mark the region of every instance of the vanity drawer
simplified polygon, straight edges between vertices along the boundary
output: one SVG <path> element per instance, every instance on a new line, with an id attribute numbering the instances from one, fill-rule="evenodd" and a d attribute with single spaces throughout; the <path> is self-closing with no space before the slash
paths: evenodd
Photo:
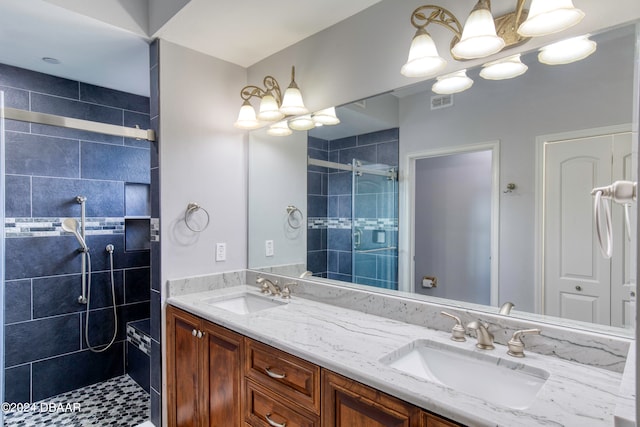
<path id="1" fill-rule="evenodd" d="M 320 414 L 320 368 L 316 365 L 271 347 L 247 338 L 245 349 L 245 375 L 249 378 L 306 409 L 316 414 Z"/>
<path id="2" fill-rule="evenodd" d="M 320 427 L 319 417 L 314 414 L 304 414 L 308 411 L 298 410 L 291 406 L 284 400 L 264 387 L 261 386 L 246 378 L 245 383 L 245 422 L 249 423 L 252 427 L 274 427 L 278 426 L 295 427 Z"/>

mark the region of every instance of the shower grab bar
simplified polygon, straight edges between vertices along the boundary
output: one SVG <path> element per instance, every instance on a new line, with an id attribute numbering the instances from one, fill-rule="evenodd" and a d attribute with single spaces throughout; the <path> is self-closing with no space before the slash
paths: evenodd
<path id="1" fill-rule="evenodd" d="M 10 119 L 20 121 L 29 122 L 67 128 L 105 134 L 130 138 L 142 139 L 150 141 L 155 141 L 155 132 L 151 129 L 146 130 L 115 125 L 49 114 L 29 111 L 11 108 L 4 108 L 4 113 L 5 119 Z"/>
<path id="2" fill-rule="evenodd" d="M 398 248 L 396 247 L 383 247 L 385 248 L 380 248 L 365 250 L 356 250 L 357 253 L 369 253 L 382 251 L 391 250 L 395 250 Z"/>

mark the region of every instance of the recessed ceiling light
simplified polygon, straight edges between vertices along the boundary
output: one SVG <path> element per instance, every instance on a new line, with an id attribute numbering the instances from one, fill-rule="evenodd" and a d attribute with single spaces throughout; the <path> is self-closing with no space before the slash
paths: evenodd
<path id="1" fill-rule="evenodd" d="M 49 64 L 56 64 L 56 65 L 61 63 L 61 61 L 55 58 L 51 57 L 43 57 L 42 60 L 43 61 Z"/>

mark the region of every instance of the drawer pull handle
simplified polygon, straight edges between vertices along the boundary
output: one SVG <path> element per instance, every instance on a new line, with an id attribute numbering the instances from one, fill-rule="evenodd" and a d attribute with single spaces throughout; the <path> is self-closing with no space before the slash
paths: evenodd
<path id="1" fill-rule="evenodd" d="M 279 374 L 271 371 L 270 368 L 271 367 L 267 367 L 266 366 L 265 371 L 269 377 L 276 379 L 282 379 L 286 377 L 286 374 Z"/>
<path id="2" fill-rule="evenodd" d="M 265 417 L 267 421 L 269 424 L 270 425 L 274 427 L 286 427 L 286 422 L 282 423 L 278 423 L 274 421 L 270 418 L 271 414 L 266 414 Z"/>

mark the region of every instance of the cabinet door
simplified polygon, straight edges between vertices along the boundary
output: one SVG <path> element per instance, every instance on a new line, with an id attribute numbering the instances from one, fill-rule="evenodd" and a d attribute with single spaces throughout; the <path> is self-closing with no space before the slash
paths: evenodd
<path id="1" fill-rule="evenodd" d="M 209 322 L 202 321 L 203 363 L 202 369 L 204 382 L 202 397 L 202 406 L 208 414 L 208 420 L 203 424 L 212 427 L 239 427 L 243 426 L 242 415 L 242 394 L 241 390 L 243 378 L 243 336 Z"/>
<path id="2" fill-rule="evenodd" d="M 419 408 L 364 385 L 323 369 L 322 376 L 322 427 L 419 427 L 421 422 L 421 412 Z"/>
<path id="3" fill-rule="evenodd" d="M 166 313 L 167 331 L 167 378 L 168 400 L 168 426 L 173 427 L 183 427 L 200 426 L 199 413 L 199 400 L 203 391 L 201 385 L 199 369 L 200 361 L 200 345 L 201 340 L 196 337 L 199 329 L 200 320 L 196 317 L 169 306 Z"/>
<path id="4" fill-rule="evenodd" d="M 460 425 L 449 421 L 435 415 L 424 412 L 422 412 L 422 427 L 458 427 L 462 425 Z"/>

